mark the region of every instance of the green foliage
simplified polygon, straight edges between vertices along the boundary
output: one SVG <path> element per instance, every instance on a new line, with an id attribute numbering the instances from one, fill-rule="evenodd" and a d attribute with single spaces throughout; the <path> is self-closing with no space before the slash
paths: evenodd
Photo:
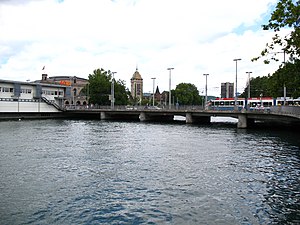
<path id="1" fill-rule="evenodd" d="M 89 74 L 89 85 L 90 97 L 89 101 L 91 104 L 108 105 L 110 104 L 109 97 L 109 95 L 111 91 L 111 84 L 110 79 L 111 81 L 111 76 L 108 72 L 101 68 L 102 69 L 97 69 L 93 71 L 93 74 Z"/>
<path id="2" fill-rule="evenodd" d="M 300 60 L 295 60 L 295 62 L 293 63 L 288 63 L 283 67 L 276 71 L 269 79 L 269 83 L 271 91 L 272 96 L 277 97 L 283 96 L 283 86 L 287 86 L 286 87 L 287 96 L 290 97 L 296 98 L 300 97 Z"/>
<path id="3" fill-rule="evenodd" d="M 262 96 L 273 96 L 270 94 L 269 81 L 269 77 L 265 76 L 262 77 L 252 78 L 250 82 L 251 86 L 250 91 L 251 92 L 250 95 L 252 97 L 259 97 L 262 93 Z M 248 96 L 248 87 L 247 87 L 244 92 L 239 96 L 242 97 L 247 98 Z"/>
<path id="4" fill-rule="evenodd" d="M 105 71 L 105 70 L 101 68 L 102 69 L 97 69 L 93 71 L 93 74 L 89 74 L 89 92 L 90 96 L 89 103 L 93 104 L 104 105 L 110 105 L 109 95 L 111 94 L 111 85 L 112 75 L 111 71 Z M 115 97 L 115 105 L 126 105 L 128 102 L 128 90 L 126 90 L 125 83 L 125 82 L 120 80 L 114 83 Z"/>
<path id="5" fill-rule="evenodd" d="M 130 92 L 126 87 L 125 81 L 123 80 L 119 80 L 114 83 L 115 90 L 115 105 L 127 105 L 129 101 L 128 96 L 130 96 Z"/>
<path id="6" fill-rule="evenodd" d="M 271 76 L 266 76 L 262 77 L 252 78 L 250 83 L 251 85 L 250 92 L 251 90 L 251 97 L 259 97 L 261 93 L 263 96 L 276 97 L 284 97 L 284 86 L 286 86 L 286 92 L 287 97 L 291 97 L 296 98 L 300 97 L 300 60 L 295 60 L 295 63 L 290 62 L 286 63 L 283 67 L 279 69 Z M 240 97 L 247 97 L 248 90 L 247 87 Z"/>
<path id="7" fill-rule="evenodd" d="M 271 43 L 268 43 L 265 48 L 258 57 L 252 59 L 252 61 L 257 60 L 262 57 L 268 57 L 264 61 L 267 65 L 272 60 L 278 61 L 277 57 L 278 53 L 287 53 L 293 59 L 300 57 L 300 24 L 299 20 L 300 10 L 300 1 L 286 0 L 280 0 L 272 14 L 268 24 L 262 26 L 264 30 L 274 30 L 275 34 L 272 39 Z M 281 37 L 278 33 L 282 28 L 291 28 L 292 31 L 285 37 Z M 274 52 L 278 46 L 282 49 L 282 52 Z"/>
<path id="8" fill-rule="evenodd" d="M 151 99 L 142 99 L 141 104 L 142 105 L 146 105 L 144 106 L 148 105 L 152 105 L 152 103 Z"/>
<path id="9" fill-rule="evenodd" d="M 201 97 L 199 96 L 199 92 L 194 84 L 186 83 L 181 83 L 177 85 L 175 91 L 174 90 L 175 102 L 176 102 L 178 97 L 178 101 L 180 105 L 200 105 L 201 103 Z"/>
<path id="10" fill-rule="evenodd" d="M 137 97 L 133 98 L 130 92 L 129 94 L 129 101 L 130 105 L 141 105 L 139 104 L 144 105 L 146 105 L 148 102 L 148 100 L 145 100 L 145 102 L 143 98 L 141 102 L 140 99 Z"/>

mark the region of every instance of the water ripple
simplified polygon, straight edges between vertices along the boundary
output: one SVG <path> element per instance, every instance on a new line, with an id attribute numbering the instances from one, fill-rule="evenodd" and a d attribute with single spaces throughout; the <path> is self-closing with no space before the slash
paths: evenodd
<path id="1" fill-rule="evenodd" d="M 0 185 L 0 224 L 7 224 L 299 224 L 300 220 L 300 164 L 299 141 L 297 135 L 282 131 L 240 130 L 230 126 L 198 126 L 178 124 L 162 124 L 86 121 L 37 120 L 35 121 L 18 121 L 1 122 L 0 127 Z"/>

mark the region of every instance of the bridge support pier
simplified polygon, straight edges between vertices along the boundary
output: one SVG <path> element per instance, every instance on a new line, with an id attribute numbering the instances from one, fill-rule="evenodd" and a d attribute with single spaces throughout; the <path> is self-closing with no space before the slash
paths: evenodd
<path id="1" fill-rule="evenodd" d="M 186 123 L 188 124 L 192 124 L 193 122 L 193 118 L 191 113 L 186 113 Z"/>
<path id="2" fill-rule="evenodd" d="M 141 112 L 139 116 L 140 121 L 143 122 L 150 120 L 149 119 L 147 115 L 145 114 L 147 113 Z"/>
<path id="3" fill-rule="evenodd" d="M 247 121 L 248 123 L 247 115 L 245 114 L 240 114 L 239 116 L 238 114 L 238 119 L 237 128 L 247 128 L 247 124 L 248 126 Z"/>
<path id="4" fill-rule="evenodd" d="M 102 120 L 106 120 L 111 118 L 104 112 L 101 112 L 100 115 L 100 119 Z"/>
<path id="5" fill-rule="evenodd" d="M 186 113 L 186 123 L 189 124 L 195 123 L 204 124 L 209 124 L 210 122 L 210 116 L 193 116 L 192 113 Z"/>

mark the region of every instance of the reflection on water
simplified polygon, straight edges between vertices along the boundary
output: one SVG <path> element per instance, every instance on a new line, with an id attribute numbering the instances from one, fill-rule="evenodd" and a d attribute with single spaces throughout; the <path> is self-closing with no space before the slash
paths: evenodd
<path id="1" fill-rule="evenodd" d="M 60 120 L 39 120 L 35 121 L 9 121 L 0 123 L 0 220 L 1 224 L 167 224 L 300 224 L 300 184 L 299 180 L 300 164 L 299 141 L 297 135 L 289 132 L 254 130 L 237 130 L 234 125 L 226 125 L 200 126 L 180 124 L 138 123 Z"/>

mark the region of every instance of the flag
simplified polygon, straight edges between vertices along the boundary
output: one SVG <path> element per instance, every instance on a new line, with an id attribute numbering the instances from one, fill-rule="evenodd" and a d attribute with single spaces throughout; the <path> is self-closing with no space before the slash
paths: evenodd
<path id="1" fill-rule="evenodd" d="M 300 23 L 300 16 L 299 16 L 296 22 L 296 26 L 297 24 L 299 27 Z"/>

